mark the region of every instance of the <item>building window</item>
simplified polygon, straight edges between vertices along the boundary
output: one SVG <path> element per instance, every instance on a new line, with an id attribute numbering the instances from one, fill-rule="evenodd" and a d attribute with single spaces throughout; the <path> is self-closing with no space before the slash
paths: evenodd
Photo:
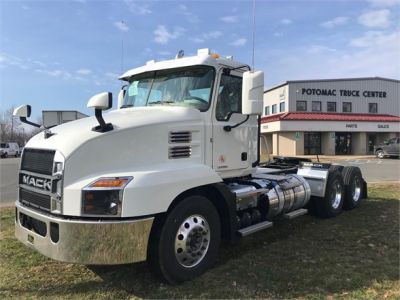
<path id="1" fill-rule="evenodd" d="M 284 112 L 285 110 L 285 102 L 281 102 L 280 105 L 280 112 Z"/>
<path id="2" fill-rule="evenodd" d="M 350 102 L 343 102 L 343 112 L 349 113 L 352 112 L 352 103 Z"/>
<path id="3" fill-rule="evenodd" d="M 277 104 L 273 104 L 275 105 L 272 105 L 272 114 L 278 113 L 277 112 Z"/>
<path id="4" fill-rule="evenodd" d="M 378 103 L 369 103 L 369 113 L 378 113 L 377 104 Z"/>
<path id="5" fill-rule="evenodd" d="M 319 101 L 312 101 L 312 111 L 319 111 L 320 113 L 321 109 L 321 102 Z"/>
<path id="6" fill-rule="evenodd" d="M 336 102 L 327 102 L 327 112 L 336 112 Z"/>
<path id="7" fill-rule="evenodd" d="M 296 104 L 296 110 L 299 111 L 307 111 L 307 101 L 297 101 Z"/>
<path id="8" fill-rule="evenodd" d="M 265 108 L 265 115 L 269 115 L 270 113 L 270 108 L 271 107 L 267 106 Z"/>

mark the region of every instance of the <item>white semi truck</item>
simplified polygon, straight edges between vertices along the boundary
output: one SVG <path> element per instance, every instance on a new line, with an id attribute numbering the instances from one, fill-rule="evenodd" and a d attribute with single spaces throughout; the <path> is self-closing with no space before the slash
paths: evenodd
<path id="1" fill-rule="evenodd" d="M 216 259 L 221 239 L 234 241 L 272 226 L 276 217 L 291 219 L 309 212 L 321 217 L 334 217 L 344 209 L 354 209 L 367 195 L 367 186 L 359 169 L 287 158 L 281 158 L 272 162 L 260 162 L 260 123 L 263 104 L 264 77 L 262 72 L 252 70 L 249 66 L 212 53 L 207 49 L 200 49 L 195 56 L 183 57 L 181 52 L 175 59 L 160 62 L 150 61 L 144 66 L 127 71 L 119 78 L 127 82 L 118 95 L 118 109 L 103 115 L 102 111 L 112 107 L 112 93 L 101 93 L 91 98 L 87 106 L 95 109 L 95 116 L 74 121 L 44 130 L 29 141 L 23 151 L 19 174 L 19 194 L 16 203 L 15 233 L 18 240 L 46 256 L 60 261 L 90 265 L 123 264 L 147 260 L 151 268 L 169 283 L 178 283 L 195 277 L 206 271 Z M 26 118 L 30 116 L 30 105 L 24 105 L 13 112 L 24 122 L 35 125 Z"/>

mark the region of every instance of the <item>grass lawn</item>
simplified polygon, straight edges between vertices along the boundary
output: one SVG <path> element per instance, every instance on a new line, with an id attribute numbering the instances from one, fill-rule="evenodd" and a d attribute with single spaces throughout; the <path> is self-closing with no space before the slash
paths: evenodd
<path id="1" fill-rule="evenodd" d="M 149 272 L 145 263 L 140 263 L 120 266 L 89 268 L 85 266 L 61 263 L 45 258 L 16 241 L 13 236 L 14 224 L 14 210 L 10 208 L 1 209 L 0 252 L 0 298 L 77 298 L 92 299 L 111 298 L 116 299 L 139 298 L 275 298 L 325 299 L 338 298 L 381 299 L 400 299 L 399 260 L 399 224 L 400 184 L 374 184 L 369 187 L 369 199 L 357 209 L 345 212 L 336 218 L 323 220 L 308 215 L 289 221 L 277 221 L 272 228 L 252 235 L 233 246 L 223 245 L 216 265 L 204 275 L 190 282 L 177 286 L 170 286 L 163 284 Z"/>

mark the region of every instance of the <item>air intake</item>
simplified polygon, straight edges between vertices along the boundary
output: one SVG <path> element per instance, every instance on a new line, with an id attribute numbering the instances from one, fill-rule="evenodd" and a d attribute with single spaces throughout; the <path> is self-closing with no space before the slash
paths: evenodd
<path id="1" fill-rule="evenodd" d="M 188 131 L 180 131 L 176 132 L 170 132 L 169 135 L 169 143 L 190 143 L 192 140 L 192 132 Z"/>
<path id="2" fill-rule="evenodd" d="M 170 147 L 169 150 L 169 159 L 188 158 L 191 156 L 191 146 L 177 146 L 175 147 Z"/>

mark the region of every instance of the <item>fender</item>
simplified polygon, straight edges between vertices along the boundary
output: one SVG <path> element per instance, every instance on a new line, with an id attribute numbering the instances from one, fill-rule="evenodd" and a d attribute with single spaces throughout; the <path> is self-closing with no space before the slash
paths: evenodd
<path id="1" fill-rule="evenodd" d="M 177 196 L 190 189 L 204 185 L 222 182 L 221 178 L 214 170 L 207 166 L 199 164 L 182 165 L 169 164 L 167 168 L 156 168 L 156 171 L 133 172 L 131 176 L 134 177 L 125 189 L 124 193 L 122 211 L 122 217 L 131 217 L 149 215 L 166 212 L 173 201 Z"/>

